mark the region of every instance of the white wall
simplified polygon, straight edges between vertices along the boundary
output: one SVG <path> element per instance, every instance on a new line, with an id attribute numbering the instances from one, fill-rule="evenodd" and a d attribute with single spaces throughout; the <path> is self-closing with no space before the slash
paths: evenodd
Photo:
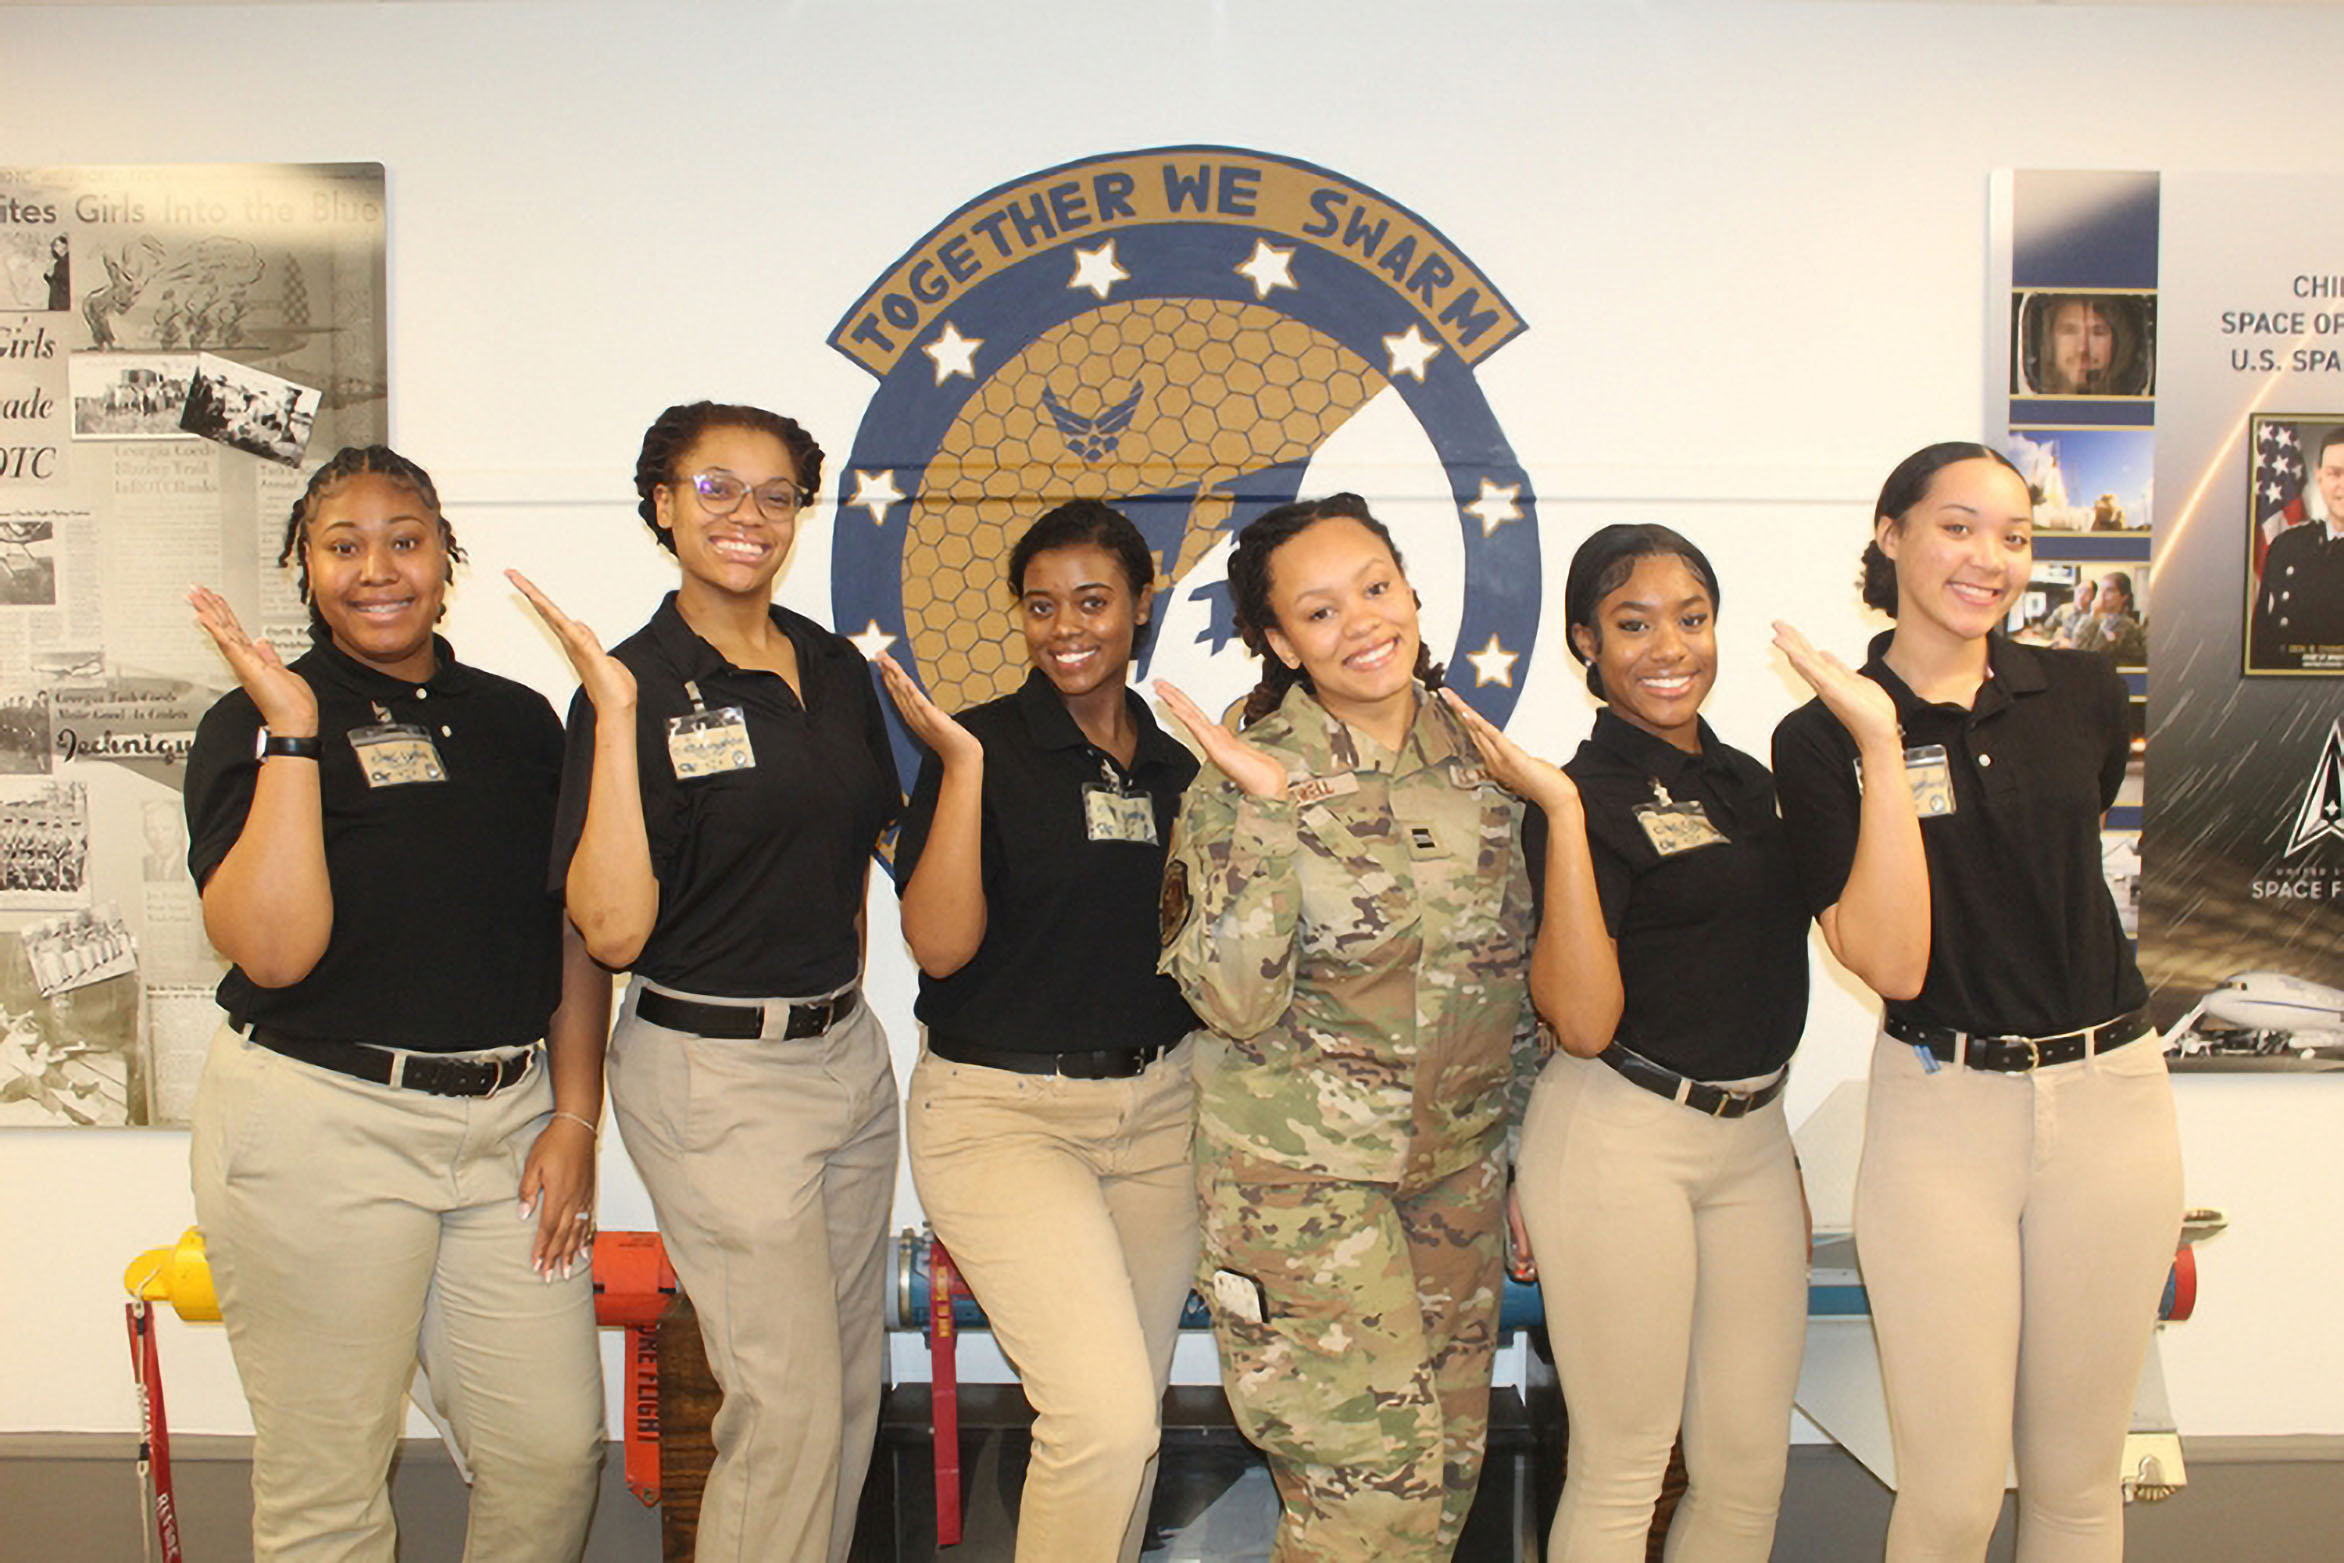
<path id="1" fill-rule="evenodd" d="M 1848 584 L 1876 481 L 1910 447 L 1978 431 L 1987 175 L 1998 166 L 2302 170 L 2334 187 L 2344 12 L 2294 8 L 1607 3 L 960 5 L 928 1 L 662 6 L 580 3 L 0 8 L 0 164 L 378 160 L 390 168 L 394 439 L 433 468 L 475 559 L 450 625 L 466 655 L 567 697 L 568 675 L 497 582 L 499 568 L 522 563 L 581 616 L 614 633 L 642 619 L 671 573 L 630 515 L 629 470 L 643 423 L 666 402 L 709 394 L 784 407 L 842 453 L 873 384 L 822 340 L 859 291 L 930 225 L 993 184 L 1079 155 L 1186 141 L 1234 143 L 1322 163 L 1418 209 L 1490 273 L 1531 323 L 1478 376 L 1543 499 L 1551 602 L 1575 540 L 1599 520 L 1667 518 L 1708 545 L 1726 585 L 1718 727 L 1754 751 L 1798 692 L 1764 647 L 1775 614 L 1850 652 L 1867 631 Z M 2227 1206 L 2235 1229 L 2205 1251 L 2199 1319 L 2166 1335 L 2168 1378 L 2188 1433 L 2344 1433 L 2344 1345 L 2324 1324 L 2344 1283 L 2331 1208 L 2332 1081 L 2179 1081 L 2192 1202 Z M 0 1430 L 123 1429 L 134 1422 L 116 1310 L 121 1265 L 191 1221 L 181 1133 L 10 1133 L 0 1143 Z M 195 1432 L 248 1427 L 219 1331 L 172 1324 L 165 1338 L 175 1424 Z M 1825 976 L 1792 1100 L 1794 1121 L 1861 1065 L 1871 1022 L 1844 979 Z M 1567 750 L 1589 719 L 1575 676 L 1551 634 L 1515 726 L 1548 753 Z M 900 1050 L 911 1048 L 909 961 L 878 939 L 871 988 Z M 799 545 L 784 597 L 826 615 L 828 547 L 819 518 Z M 648 1205 L 614 1145 L 606 1161 L 605 1225 L 648 1226 Z"/>

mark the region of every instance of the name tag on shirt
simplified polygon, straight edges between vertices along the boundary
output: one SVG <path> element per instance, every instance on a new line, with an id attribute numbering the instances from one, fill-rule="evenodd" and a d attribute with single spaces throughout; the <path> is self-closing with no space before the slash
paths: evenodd
<path id="1" fill-rule="evenodd" d="M 1699 800 L 1653 802 L 1637 805 L 1632 811 L 1655 852 L 1665 858 L 1727 840 L 1716 828 Z"/>
<path id="2" fill-rule="evenodd" d="M 1948 816 L 1956 811 L 1949 759 L 1944 745 L 1931 744 L 1904 750 L 1905 779 L 1912 795 L 1917 815 L 1923 819 Z M 1856 762 L 1859 785 L 1863 781 L 1860 756 Z"/>
<path id="3" fill-rule="evenodd" d="M 411 724 L 388 723 L 349 730 L 348 738 L 359 761 L 361 772 L 370 788 L 412 784 L 445 782 L 445 767 L 426 728 Z"/>
<path id="4" fill-rule="evenodd" d="M 754 768 L 756 763 L 742 709 L 736 706 L 713 709 L 698 709 L 669 718 L 667 725 L 667 746 L 675 779 L 685 781 L 708 775 Z"/>
<path id="5" fill-rule="evenodd" d="M 1100 783 L 1090 783 L 1083 788 L 1087 838 L 1094 842 L 1128 842 L 1154 845 L 1158 840 L 1153 803 L 1149 795 L 1125 793 Z"/>
<path id="6" fill-rule="evenodd" d="M 1320 802 L 1332 797 L 1354 794 L 1360 789 L 1356 774 L 1347 771 L 1325 776 L 1313 776 L 1290 784 L 1289 795 L 1296 804 L 1308 804 Z"/>

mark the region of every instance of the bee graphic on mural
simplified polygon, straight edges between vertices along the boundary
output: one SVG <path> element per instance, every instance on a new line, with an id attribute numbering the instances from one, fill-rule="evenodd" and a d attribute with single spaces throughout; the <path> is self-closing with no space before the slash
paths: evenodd
<path id="1" fill-rule="evenodd" d="M 1009 693 L 1025 668 L 999 570 L 1016 534 L 1047 507 L 1078 497 L 1107 499 L 1137 522 L 1159 561 L 1158 636 L 1133 669 L 1144 678 L 1176 660 L 1183 683 L 1215 688 L 1193 660 L 1210 661 L 1233 639 L 1217 550 L 1247 520 L 1304 488 L 1357 487 L 1400 521 L 1414 576 L 1422 557 L 1435 624 L 1456 627 L 1453 683 L 1498 721 L 1510 710 L 1535 639 L 1540 589 L 1535 501 L 1471 369 L 1523 327 L 1494 286 L 1424 219 L 1337 174 L 1263 153 L 1178 148 L 1100 157 L 1035 174 L 977 198 L 938 226 L 876 282 L 833 331 L 831 343 L 880 378 L 841 476 L 832 569 L 835 621 L 872 655 L 889 650 L 947 710 Z M 1311 471 L 1345 427 L 1388 392 L 1397 394 L 1407 456 L 1377 454 L 1375 471 L 1339 482 Z M 1409 534 L 1411 515 L 1442 536 Z"/>

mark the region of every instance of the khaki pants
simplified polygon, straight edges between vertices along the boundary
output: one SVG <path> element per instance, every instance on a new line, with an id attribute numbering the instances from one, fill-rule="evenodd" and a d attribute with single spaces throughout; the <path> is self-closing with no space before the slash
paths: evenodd
<path id="1" fill-rule="evenodd" d="M 536 1222 L 518 1215 L 518 1188 L 527 1152 L 551 1115 L 552 1087 L 543 1066 L 491 1098 L 449 1098 L 369 1083 L 280 1056 L 223 1027 L 212 1043 L 193 1114 L 192 1165 L 195 1200 L 231 1346 L 254 1418 L 254 1556 L 265 1563 L 390 1562 L 396 1538 L 386 1479 L 417 1361 L 474 1484 L 465 1559 L 570 1561 L 580 1555 L 598 1484 L 605 1420 L 589 1266 L 547 1282 L 529 1267 Z"/>
<path id="2" fill-rule="evenodd" d="M 1603 1062 L 1558 1053 L 1545 1065 L 1526 1116 L 1516 1185 L 1537 1264 L 1569 1420 L 1569 1466 L 1547 1553 L 1577 1563 L 1641 1563 L 1672 1443 L 1682 1429 L 1689 1483 L 1668 1535 L 1670 1563 L 1762 1563 L 1770 1554 L 1786 1469 L 1790 1417 L 1805 1335 L 1807 1244 L 1799 1180 L 1781 1100 L 1735 1120 L 1706 1116 L 1631 1083 Z"/>
<path id="3" fill-rule="evenodd" d="M 2123 1553 L 2119 1464 L 2130 1411 L 2179 1233 L 2183 1191 L 2174 1106 L 2164 1061 L 2154 1035 L 2075 1063 L 2004 1075 L 1947 1064 L 1925 1071 L 1913 1047 L 1881 1035 L 1872 1060 L 1865 1141 L 1855 1200 L 1856 1238 L 1882 1360 L 1899 1487 L 1885 1554 L 1891 1563 L 1977 1563 L 2000 1510 L 2006 1468 L 2015 1453 L 2018 1482 L 2017 1563 L 2118 1563 Z"/>
<path id="4" fill-rule="evenodd" d="M 1199 1141 L 1197 1164 L 1207 1278 L 1224 1268 L 1258 1283 L 1268 1310 L 1253 1321 L 1209 1288 L 1227 1393 L 1240 1431 L 1267 1455 L 1283 1509 L 1272 1557 L 1279 1563 L 1446 1563 L 1455 1550 L 1477 1486 L 1484 1455 L 1502 1261 L 1503 1172 L 1497 1150 L 1436 1182 L 1412 1185 L 1296 1180 L 1295 1172 Z"/>
<path id="5" fill-rule="evenodd" d="M 898 1138 L 897 1099 L 886 1037 L 865 1003 L 823 1035 L 800 1039 L 706 1039 L 644 1022 L 636 1014 L 641 977 L 631 983 L 613 1034 L 608 1066 L 610 1096 L 626 1147 L 650 1195 L 670 1261 L 695 1306 L 712 1370 L 723 1392 L 696 1538 L 699 1563 L 843 1563 L 873 1445 L 884 1369 L 884 1277 Z"/>
<path id="6" fill-rule="evenodd" d="M 1028 1075 L 923 1056 L 912 1077 L 906 1122 L 911 1168 L 928 1217 L 984 1309 L 1036 1412 L 1032 1455 L 1019 1508 L 1015 1554 L 1020 1563 L 1133 1563 L 1141 1548 L 1155 1475 L 1161 1402 L 1199 1245 L 1190 1151 L 1193 1087 L 1186 1043 L 1134 1079 L 1087 1081 Z"/>

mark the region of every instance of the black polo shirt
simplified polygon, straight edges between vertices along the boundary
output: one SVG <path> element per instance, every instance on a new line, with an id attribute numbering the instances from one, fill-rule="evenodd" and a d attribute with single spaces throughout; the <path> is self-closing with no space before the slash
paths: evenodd
<path id="1" fill-rule="evenodd" d="M 305 1037 L 383 1043 L 424 1052 L 520 1045 L 541 1037 L 559 995 L 561 905 L 545 884 L 562 754 L 560 727 L 544 697 L 525 686 L 459 663 L 444 640 L 434 639 L 439 671 L 422 685 L 393 678 L 347 657 L 321 637 L 293 666 L 318 697 L 321 760 L 269 759 L 271 765 L 318 764 L 333 921 L 328 947 L 308 977 L 286 988 L 261 988 L 233 966 L 216 993 L 228 1014 Z M 190 869 L 199 886 L 207 882 L 243 832 L 262 763 L 254 756 L 260 716 L 240 688 L 222 697 L 203 718 L 189 756 L 185 787 Z M 370 788 L 348 734 L 378 724 L 377 703 L 397 722 L 425 728 L 441 759 L 446 780 Z"/>
<path id="2" fill-rule="evenodd" d="M 942 980 L 922 975 L 915 1013 L 931 1030 L 989 1048 L 1035 1053 L 1148 1046 L 1175 1041 L 1198 1024 L 1174 980 L 1156 972 L 1160 950 L 1158 909 L 1167 845 L 1183 791 L 1199 770 L 1195 757 L 1161 730 L 1136 694 L 1124 696 L 1139 730 L 1129 770 L 1087 740 L 1047 676 L 1035 669 L 1017 692 L 962 712 L 958 720 L 985 745 L 981 845 L 987 920 L 983 942 L 966 965 Z M 1086 824 L 1085 786 L 1111 783 L 1122 791 L 1143 791 L 1152 799 L 1157 842 L 1091 841 Z M 925 847 L 942 781 L 942 765 L 932 754 L 924 760 L 897 843 L 898 872 L 907 881 Z"/>
<path id="3" fill-rule="evenodd" d="M 1617 1040 L 1641 1054 L 1696 1080 L 1738 1080 L 1771 1072 L 1787 1062 L 1801 1039 L 1807 1010 L 1807 922 L 1768 771 L 1754 759 L 1721 743 L 1705 721 L 1700 726 L 1701 753 L 1687 753 L 1605 710 L 1565 770 L 1579 787 L 1597 890 L 1607 930 L 1616 942 L 1624 1002 Z M 1636 808 L 1656 802 L 1655 781 L 1674 801 L 1699 801 L 1724 841 L 1662 856 L 1638 819 Z M 1547 820 L 1532 809 L 1524 832 L 1535 882 L 1543 889 Z"/>
<path id="4" fill-rule="evenodd" d="M 2110 661 L 2096 654 L 2021 646 L 1996 633 L 1988 639 L 1989 673 L 1970 709 L 1922 701 L 1883 661 L 1891 634 L 1875 637 L 1863 672 L 1886 688 L 1895 702 L 1908 748 L 1941 744 L 1947 752 L 1955 809 L 1920 821 L 1930 883 L 1931 947 L 1925 986 L 1917 999 L 1887 1004 L 1898 1018 L 1985 1033 L 2047 1036 L 2103 1021 L 2146 1004 L 2146 991 L 2101 872 L 2100 818 L 2118 794 L 2129 754 L 2128 691 Z M 1789 714 L 1776 730 L 1772 757 L 1808 906 L 1818 912 L 1839 900 L 1854 858 L 1860 798 L 1854 741 L 1817 698 Z"/>
<path id="5" fill-rule="evenodd" d="M 612 650 L 636 677 L 639 782 L 659 905 L 656 922 L 632 968 L 652 980 L 686 992 L 736 998 L 803 997 L 829 992 L 855 980 L 862 966 L 855 918 L 863 909 L 867 863 L 879 834 L 901 809 L 899 784 L 869 665 L 854 645 L 796 612 L 773 605 L 770 615 L 795 649 L 805 701 L 777 673 L 736 668 L 686 624 L 671 592 L 644 627 Z M 685 682 L 695 683 L 705 709 L 741 708 L 756 765 L 677 781 L 669 755 L 668 722 L 694 709 Z M 584 825 L 596 715 L 582 688 L 571 704 L 553 861 L 554 883 L 562 883 Z"/>

